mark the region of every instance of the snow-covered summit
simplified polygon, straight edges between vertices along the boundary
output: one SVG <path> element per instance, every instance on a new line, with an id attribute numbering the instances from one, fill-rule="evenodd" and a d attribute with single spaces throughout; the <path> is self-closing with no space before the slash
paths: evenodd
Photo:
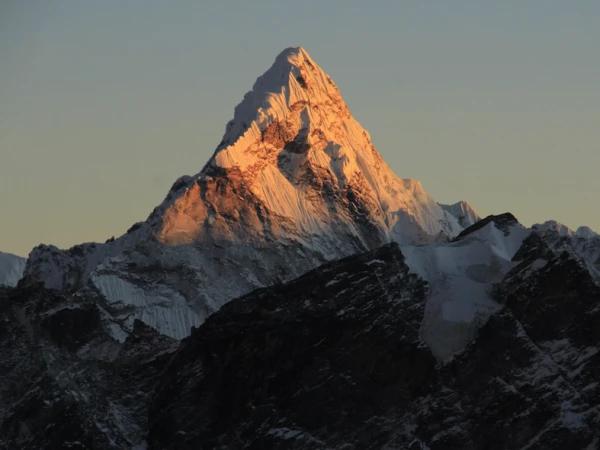
<path id="1" fill-rule="evenodd" d="M 466 228 L 478 222 L 481 218 L 470 204 L 465 201 L 460 201 L 453 204 L 448 205 L 444 204 L 439 204 L 443 209 L 451 214 L 458 219 L 459 224 L 464 228 Z"/>
<path id="2" fill-rule="evenodd" d="M 533 224 L 532 229 L 542 234 L 549 234 L 551 233 L 561 237 L 574 236 L 575 233 L 570 228 L 563 224 L 555 220 L 549 220 L 545 222 L 540 224 Z"/>
<path id="3" fill-rule="evenodd" d="M 312 59 L 302 47 L 291 47 L 282 51 L 276 58 L 272 66 L 261 76 L 256 80 L 251 91 L 246 94 L 240 104 L 236 106 L 233 119 L 228 122 L 224 136 L 217 149 L 217 153 L 233 144 L 243 135 L 247 133 L 253 133 L 258 136 L 271 122 L 284 120 L 288 114 L 291 107 L 300 101 L 322 102 L 326 98 L 335 98 L 339 103 L 344 104 L 339 91 L 331 79 Z"/>
<path id="4" fill-rule="evenodd" d="M 376 150 L 367 131 L 353 117 L 339 90 L 331 78 L 301 47 L 284 49 L 269 69 L 261 76 L 235 109 L 234 118 L 228 123 L 223 139 L 209 162 L 195 178 L 201 184 L 223 176 L 238 183 L 272 215 L 291 221 L 299 233 L 320 236 L 333 234 L 340 227 L 360 244 L 358 250 L 370 248 L 374 240 L 381 243 L 393 240 L 404 243 L 431 241 L 441 235 L 451 238 L 478 218 L 472 208 L 463 202 L 452 208 L 444 208 L 437 204 L 417 180 L 398 178 Z M 164 242 L 179 244 L 196 241 L 201 236 L 208 213 L 198 203 L 206 190 L 188 180 L 188 187 L 165 213 L 159 238 Z M 367 231 L 359 222 L 369 225 Z"/>
<path id="5" fill-rule="evenodd" d="M 579 226 L 575 231 L 563 224 L 555 220 L 549 220 L 540 224 L 533 224 L 532 229 L 540 233 L 553 233 L 561 237 L 572 237 L 584 239 L 590 239 L 599 238 L 600 235 L 587 226 Z"/>
<path id="6" fill-rule="evenodd" d="M 181 338 L 226 302 L 255 288 L 294 278 L 324 262 L 378 247 L 392 240 L 406 245 L 448 241 L 477 217 L 468 205 L 447 209 L 435 202 L 417 180 L 399 178 L 389 167 L 375 148 L 368 133 L 354 118 L 333 81 L 302 48 L 289 48 L 280 54 L 272 65 L 256 82 L 237 107 L 221 142 L 204 168 L 194 176 L 183 176 L 176 181 L 165 199 L 144 222 L 134 225 L 124 236 L 104 244 L 82 244 L 64 252 L 50 246 L 40 246 L 31 253 L 26 273 L 27 280 L 44 282 L 46 287 L 72 291 L 87 290 L 98 296 L 114 336 L 122 340 L 137 318 L 172 337 Z"/>

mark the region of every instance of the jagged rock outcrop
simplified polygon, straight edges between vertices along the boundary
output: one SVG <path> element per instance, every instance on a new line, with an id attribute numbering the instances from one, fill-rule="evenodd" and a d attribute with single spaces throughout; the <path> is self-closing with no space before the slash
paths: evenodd
<path id="1" fill-rule="evenodd" d="M 324 448 L 334 443 L 351 443 L 358 448 L 369 448 L 381 443 L 374 433 L 382 426 L 383 414 L 394 414 L 425 393 L 429 382 L 435 378 L 435 360 L 420 340 L 419 329 L 424 307 L 425 283 L 410 272 L 397 245 L 393 244 L 372 252 L 326 265 L 287 284 L 257 291 L 228 304 L 185 340 L 162 377 L 152 405 L 150 448 Z"/>
<path id="2" fill-rule="evenodd" d="M 596 449 L 600 441 L 600 397 L 598 393 L 600 290 L 583 266 L 567 255 L 550 253 L 536 234 L 526 240 L 512 269 L 496 289 L 495 298 L 501 305 L 477 331 L 467 349 L 445 364 L 437 364 L 419 338 L 420 317 L 423 313 L 424 285 L 411 273 L 396 245 L 328 265 L 286 285 L 260 290 L 228 304 L 185 341 L 161 377 L 151 408 L 149 448 L 258 448 L 287 449 L 343 448 L 476 449 Z"/>
<path id="3" fill-rule="evenodd" d="M 548 221 L 542 224 L 537 224 L 532 227 L 535 232 L 544 237 L 545 240 L 555 252 L 561 252 L 566 251 L 573 257 L 584 263 L 594 278 L 600 282 L 600 236 L 588 227 L 582 226 L 575 231 L 555 221 Z"/>
<path id="4" fill-rule="evenodd" d="M 176 349 L 176 341 L 161 335 L 138 320 L 131 333 L 122 344 L 110 337 L 102 325 L 103 313 L 92 299 L 63 295 L 38 287 L 0 290 L 0 416 L 0 449 L 105 449 L 132 448 L 144 444 L 147 433 L 147 406 L 159 373 L 166 361 L 166 357 Z"/>

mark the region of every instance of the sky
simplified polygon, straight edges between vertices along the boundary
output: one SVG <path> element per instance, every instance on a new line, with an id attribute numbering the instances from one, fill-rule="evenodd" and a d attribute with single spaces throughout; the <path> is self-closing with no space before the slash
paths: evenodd
<path id="1" fill-rule="evenodd" d="M 419 179 L 438 202 L 469 201 L 481 215 L 511 211 L 526 226 L 553 218 L 573 228 L 583 224 L 600 231 L 600 57 L 600 1 L 585 1 L 397 1 L 255 1 L 61 0 L 0 0 L 0 250 L 25 255 L 40 242 L 64 247 L 120 235 L 133 223 L 145 219 L 180 175 L 197 173 L 212 154 L 237 103 L 285 47 L 302 45 L 337 83 L 356 118 L 369 130 L 376 146 L 399 176 Z"/>

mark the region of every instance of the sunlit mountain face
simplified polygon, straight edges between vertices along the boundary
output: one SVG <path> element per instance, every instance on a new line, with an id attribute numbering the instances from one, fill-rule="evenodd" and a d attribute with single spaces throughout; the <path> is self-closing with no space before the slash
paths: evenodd
<path id="1" fill-rule="evenodd" d="M 369 135 L 353 117 L 334 82 L 302 48 L 288 48 L 275 58 L 275 62 L 256 82 L 237 107 L 213 156 L 196 175 L 182 177 L 176 181 L 165 199 L 143 223 L 136 224 L 124 236 L 104 244 L 85 244 L 66 251 L 46 246 L 37 247 L 30 256 L 25 277 L 28 282 L 41 282 L 48 288 L 92 293 L 106 305 L 106 319 L 115 338 L 122 341 L 131 330 L 136 318 L 165 334 L 178 339 L 188 336 L 192 326 L 197 326 L 229 300 L 257 288 L 289 280 L 327 261 L 375 248 L 392 241 L 404 244 L 422 244 L 447 241 L 477 220 L 478 216 L 465 201 L 453 206 L 442 206 L 435 202 L 418 181 L 400 178 L 392 172 L 373 145 Z"/>

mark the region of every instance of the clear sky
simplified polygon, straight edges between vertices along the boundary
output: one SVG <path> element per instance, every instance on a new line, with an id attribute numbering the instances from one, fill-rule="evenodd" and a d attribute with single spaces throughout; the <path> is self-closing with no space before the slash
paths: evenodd
<path id="1" fill-rule="evenodd" d="M 357 119 L 370 131 L 377 148 L 400 176 L 418 178 L 438 201 L 469 200 L 482 215 L 511 211 L 526 225 L 553 218 L 573 227 L 584 223 L 600 231 L 600 4 L 597 0 L 409 1 L 172 1 L 82 0 L 40 1 L 1 0 L 0 11 L 0 250 L 26 255 L 33 246 L 42 242 L 65 247 L 85 241 L 101 241 L 124 232 L 132 223 L 144 219 L 163 198 L 177 176 L 198 173 L 218 143 L 235 105 L 284 47 L 300 45 L 334 78 Z"/>

